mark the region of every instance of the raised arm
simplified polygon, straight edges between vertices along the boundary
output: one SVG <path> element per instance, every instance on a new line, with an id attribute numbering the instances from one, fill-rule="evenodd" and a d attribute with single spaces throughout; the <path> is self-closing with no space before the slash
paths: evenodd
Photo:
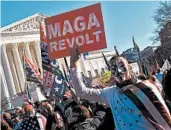
<path id="1" fill-rule="evenodd" d="M 73 85 L 76 92 L 76 94 L 78 97 L 92 101 L 97 101 L 103 103 L 107 103 L 103 100 L 102 96 L 102 93 L 103 89 L 99 89 L 87 88 L 83 82 L 81 76 L 77 73 L 76 69 L 71 69 L 71 71 L 70 72 Z"/>
<path id="2" fill-rule="evenodd" d="M 114 87 L 105 88 L 103 89 L 99 89 L 87 88 L 83 82 L 82 77 L 81 79 L 81 74 L 79 73 L 77 73 L 77 64 L 76 64 L 79 58 L 79 50 L 77 46 L 76 48 L 72 48 L 70 51 L 71 56 L 70 61 L 70 65 L 71 69 L 70 72 L 73 85 L 76 92 L 76 94 L 77 96 L 90 101 L 97 101 L 103 103 L 110 104 L 110 103 L 114 96 Z"/>

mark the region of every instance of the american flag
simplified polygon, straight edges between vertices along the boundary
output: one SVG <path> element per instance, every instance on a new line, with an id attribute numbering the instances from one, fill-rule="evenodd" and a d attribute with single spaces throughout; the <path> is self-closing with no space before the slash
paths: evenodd
<path id="1" fill-rule="evenodd" d="M 24 119 L 24 120 L 21 125 L 19 129 L 20 130 L 40 130 L 40 126 L 36 116 L 35 117 L 31 117 Z"/>
<path id="2" fill-rule="evenodd" d="M 44 130 L 46 122 L 45 116 L 44 118 L 42 115 L 38 113 L 37 112 L 35 116 L 31 116 L 29 117 L 24 119 L 21 124 L 18 130 Z"/>
<path id="3" fill-rule="evenodd" d="M 24 59 L 25 69 L 27 70 L 26 74 L 27 78 L 34 78 L 35 79 L 36 78 L 40 80 L 42 80 L 42 77 L 39 71 L 32 62 L 29 57 L 25 54 L 24 55 Z"/>

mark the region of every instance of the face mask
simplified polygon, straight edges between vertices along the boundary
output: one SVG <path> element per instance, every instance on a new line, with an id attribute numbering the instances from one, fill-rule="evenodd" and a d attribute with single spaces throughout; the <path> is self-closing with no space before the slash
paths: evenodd
<path id="1" fill-rule="evenodd" d="M 118 78 L 119 78 L 119 79 L 121 82 L 125 79 L 123 78 L 125 74 L 127 71 L 127 70 L 123 62 L 124 61 L 119 61 L 118 63 L 118 60 L 112 60 L 110 63 L 112 74 Z"/>

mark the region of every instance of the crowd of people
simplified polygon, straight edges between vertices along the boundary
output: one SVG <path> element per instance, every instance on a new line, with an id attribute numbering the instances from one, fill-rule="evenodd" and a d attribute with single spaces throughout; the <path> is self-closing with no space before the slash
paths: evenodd
<path id="1" fill-rule="evenodd" d="M 10 129 L 19 130 L 29 129 L 32 130 L 85 130 L 101 130 L 106 128 L 110 130 L 114 130 L 114 124 L 112 114 L 109 106 L 95 102 L 90 102 L 86 100 L 80 99 L 79 98 L 79 102 L 74 100 L 74 99 L 70 91 L 71 90 L 67 90 L 64 96 L 64 100 L 59 104 L 60 103 L 55 103 L 54 99 L 47 100 L 39 102 L 38 101 L 34 102 L 30 100 L 26 100 L 24 101 L 22 106 L 17 108 L 11 112 L 6 112 L 2 113 L 1 122 L 1 129 L 4 130 L 12 130 Z"/>
<path id="2" fill-rule="evenodd" d="M 110 68 L 109 69 L 112 73 L 111 79 L 106 84 L 96 87 L 91 88 L 86 86 L 82 79 L 81 74 L 77 73 L 77 61 L 79 58 L 79 51 L 75 49 L 71 50 L 71 58 L 70 63 L 71 67 L 70 72 L 72 83 L 72 88 L 66 89 L 65 93 L 62 100 L 58 100 L 51 98 L 44 101 L 38 102 L 39 101 L 34 102 L 30 100 L 24 100 L 22 107 L 17 107 L 14 111 L 10 112 L 4 111 L 1 115 L 1 130 L 12 130 L 10 129 L 18 130 L 85 130 L 132 130 L 171 130 L 171 117 L 170 113 L 171 109 L 171 87 L 169 87 L 171 84 L 171 69 L 163 73 L 163 74 L 158 70 L 151 75 L 147 77 L 141 72 L 138 77 L 132 74 L 130 67 L 126 59 L 120 56 L 116 56 L 112 57 L 109 63 L 107 63 Z"/>

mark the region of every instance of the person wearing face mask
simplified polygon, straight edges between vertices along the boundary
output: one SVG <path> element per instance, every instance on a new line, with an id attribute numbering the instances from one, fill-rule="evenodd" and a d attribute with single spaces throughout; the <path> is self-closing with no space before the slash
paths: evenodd
<path id="1" fill-rule="evenodd" d="M 71 56 L 70 61 L 71 68 L 70 72 L 73 86 L 74 86 L 77 96 L 91 101 L 96 101 L 108 104 L 111 108 L 113 116 L 116 129 L 117 130 L 171 130 L 171 117 L 168 109 L 160 93 L 153 87 L 148 86 L 148 83 L 143 81 L 138 84 L 131 74 L 127 60 L 120 56 L 114 57 L 111 58 L 109 65 L 112 72 L 112 80 L 109 87 L 101 89 L 86 88 L 82 80 L 80 73 L 77 73 L 77 67 L 76 63 L 79 58 L 79 52 L 78 48 L 72 48 L 70 52 L 71 52 Z"/>

